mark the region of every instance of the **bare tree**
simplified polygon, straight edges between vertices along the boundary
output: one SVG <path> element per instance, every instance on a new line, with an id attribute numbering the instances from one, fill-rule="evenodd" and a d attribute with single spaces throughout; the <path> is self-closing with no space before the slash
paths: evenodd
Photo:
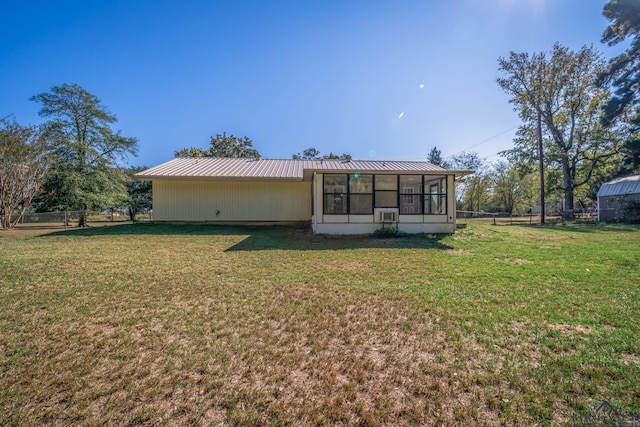
<path id="1" fill-rule="evenodd" d="M 34 197 L 40 190 L 48 175 L 51 171 L 54 160 L 52 153 L 53 145 L 40 128 L 33 126 L 22 126 L 14 121 L 9 122 L 2 120 L 0 124 L 0 228 L 11 229 L 20 221 Z"/>

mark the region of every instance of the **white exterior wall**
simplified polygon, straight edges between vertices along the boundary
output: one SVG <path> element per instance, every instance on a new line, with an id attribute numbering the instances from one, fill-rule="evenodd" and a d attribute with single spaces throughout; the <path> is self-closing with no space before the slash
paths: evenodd
<path id="1" fill-rule="evenodd" d="M 382 223 L 376 223 L 373 215 L 323 215 L 323 174 L 317 173 L 313 178 L 314 215 L 312 219 L 313 232 L 319 234 L 369 234 L 382 227 Z M 401 230 L 408 233 L 454 233 L 456 228 L 455 184 L 453 175 L 447 175 L 447 215 L 399 215 L 397 227 Z"/>
<path id="2" fill-rule="evenodd" d="M 351 223 L 345 223 L 341 224 L 333 223 L 318 223 L 314 225 L 314 233 L 319 234 L 339 235 L 358 234 L 371 234 L 377 229 L 381 228 L 382 224 L 376 223 L 365 224 Z M 428 233 L 447 234 L 455 233 L 455 224 L 420 223 L 406 224 L 398 223 L 398 229 L 410 234 Z"/>

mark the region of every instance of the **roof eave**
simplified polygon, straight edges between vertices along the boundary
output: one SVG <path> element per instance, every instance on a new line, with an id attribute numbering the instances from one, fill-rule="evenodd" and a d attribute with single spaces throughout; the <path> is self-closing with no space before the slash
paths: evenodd
<path id="1" fill-rule="evenodd" d="M 359 173 L 376 174 L 418 174 L 441 175 L 448 175 L 464 173 L 466 174 L 473 173 L 473 171 L 452 171 L 443 169 L 441 170 L 423 170 L 415 169 L 417 170 L 403 169 L 394 170 L 378 169 L 338 169 L 316 168 L 304 168 L 305 173 L 342 173 L 342 174 L 355 172 Z"/>
<path id="2" fill-rule="evenodd" d="M 172 181 L 191 181 L 195 180 L 218 181 L 295 181 L 302 181 L 304 177 L 265 177 L 243 176 L 236 177 L 234 176 L 184 176 L 156 175 L 141 175 L 137 174 L 133 176 L 138 180 L 145 181 L 161 180 Z"/>
<path id="3" fill-rule="evenodd" d="M 452 171 L 446 171 L 458 177 L 462 177 L 473 174 L 476 172 L 473 170 L 456 170 Z"/>

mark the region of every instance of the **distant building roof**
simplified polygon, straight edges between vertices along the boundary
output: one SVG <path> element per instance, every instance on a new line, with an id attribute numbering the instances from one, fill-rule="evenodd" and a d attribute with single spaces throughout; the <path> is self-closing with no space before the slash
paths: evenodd
<path id="1" fill-rule="evenodd" d="M 445 172 L 464 176 L 472 171 L 449 171 L 425 161 L 403 161 L 317 160 L 278 159 L 193 157 L 191 158 L 177 158 L 136 174 L 136 178 L 143 179 L 182 178 L 229 179 L 262 179 L 285 180 L 302 180 L 307 172 L 346 172 L 350 171 L 367 172 L 411 172 L 428 174 Z"/>
<path id="2" fill-rule="evenodd" d="M 600 188 L 597 194 L 597 197 L 614 196 L 633 194 L 640 194 L 640 175 L 635 175 L 626 177 L 614 179 L 614 180 L 604 183 Z"/>

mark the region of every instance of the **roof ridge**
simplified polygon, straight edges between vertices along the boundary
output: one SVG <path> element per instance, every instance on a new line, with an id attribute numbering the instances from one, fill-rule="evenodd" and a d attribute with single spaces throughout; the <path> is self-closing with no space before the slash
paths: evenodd
<path id="1" fill-rule="evenodd" d="M 468 171 L 454 171 L 445 169 L 427 161 L 377 160 L 319 159 L 270 159 L 247 157 L 182 157 L 176 158 L 136 174 L 140 178 L 184 178 L 207 179 L 271 179 L 302 180 L 307 173 L 317 171 L 331 173 L 352 173 L 349 171 L 357 171 L 369 173 L 399 173 L 416 174 L 420 173 L 441 174 L 467 174 Z"/>
<path id="2" fill-rule="evenodd" d="M 258 159 L 261 161 L 265 160 L 270 161 L 286 161 L 297 162 L 304 161 L 308 162 L 317 161 L 354 162 L 371 162 L 390 163 L 394 162 L 411 163 L 425 163 L 434 164 L 426 160 L 392 160 L 370 159 L 353 159 L 348 160 L 344 159 L 296 159 L 276 158 L 254 157 L 210 157 L 179 157 L 166 161 L 169 162 L 175 160 L 189 160 L 193 159 L 200 160 L 207 160 L 211 159 L 222 160 L 254 160 Z"/>

